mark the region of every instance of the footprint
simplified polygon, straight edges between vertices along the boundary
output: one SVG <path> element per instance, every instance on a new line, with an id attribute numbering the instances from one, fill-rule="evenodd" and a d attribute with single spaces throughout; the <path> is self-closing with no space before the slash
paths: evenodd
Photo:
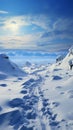
<path id="1" fill-rule="evenodd" d="M 49 77 L 49 75 L 45 75 L 45 77 Z"/>
<path id="2" fill-rule="evenodd" d="M 27 119 L 35 119 L 37 115 L 35 114 L 37 113 L 31 112 L 29 113 L 27 113 Z"/>
<path id="3" fill-rule="evenodd" d="M 23 100 L 20 98 L 16 98 L 8 102 L 8 105 L 13 108 L 15 107 L 19 107 L 23 105 Z"/>
<path id="4" fill-rule="evenodd" d="M 5 87 L 7 87 L 7 84 L 0 84 L 0 86 Z"/>
<path id="5" fill-rule="evenodd" d="M 26 101 L 27 100 L 30 100 L 31 97 L 29 95 L 26 95 L 22 98 Z"/>
<path id="6" fill-rule="evenodd" d="M 58 102 L 54 102 L 52 103 L 54 107 L 57 107 L 61 104 Z"/>
<path id="7" fill-rule="evenodd" d="M 19 93 L 26 94 L 27 94 L 27 90 L 23 90 Z"/>
<path id="8" fill-rule="evenodd" d="M 11 91 L 11 89 L 8 89 L 8 91 Z"/>
<path id="9" fill-rule="evenodd" d="M 24 126 L 23 126 L 19 129 L 22 130 L 33 130 L 33 127 L 26 128 L 28 127 Z"/>
<path id="10" fill-rule="evenodd" d="M 57 114 L 54 114 L 54 116 L 52 112 L 52 116 L 51 114 L 49 119 L 52 119 L 50 120 L 55 121 L 57 116 Z"/>
<path id="11" fill-rule="evenodd" d="M 59 124 L 59 122 L 57 121 L 53 121 L 49 123 L 49 125 L 55 127 L 53 126 L 58 126 Z"/>
<path id="12" fill-rule="evenodd" d="M 44 101 L 43 102 L 43 106 L 45 106 L 45 107 L 49 105 L 50 104 Z"/>
<path id="13" fill-rule="evenodd" d="M 66 93 L 64 92 L 59 93 L 62 95 Z"/>
<path id="14" fill-rule="evenodd" d="M 53 113 L 52 113 L 51 109 L 48 108 L 47 110 L 47 114 L 51 117 Z"/>
<path id="15" fill-rule="evenodd" d="M 69 98 L 73 98 L 73 90 L 69 90 L 68 92 L 69 96 Z"/>
<path id="16" fill-rule="evenodd" d="M 58 71 L 62 69 L 60 69 L 55 69 L 52 71 Z"/>
<path id="17" fill-rule="evenodd" d="M 31 78 L 32 79 L 30 79 L 22 84 L 23 85 L 28 86 L 32 83 L 36 81 L 35 80 Z"/>
<path id="18" fill-rule="evenodd" d="M 18 78 L 18 80 L 23 80 L 23 78 Z"/>
<path id="19" fill-rule="evenodd" d="M 46 110 L 44 106 L 42 109 L 41 107 L 41 111 L 44 112 L 46 112 L 44 111 Z"/>
<path id="20" fill-rule="evenodd" d="M 57 76 L 53 76 L 53 80 L 61 80 L 62 78 L 63 77 Z"/>
<path id="21" fill-rule="evenodd" d="M 39 93 L 42 98 L 43 96 L 43 92 L 40 91 Z"/>
<path id="22" fill-rule="evenodd" d="M 0 117 L 0 125 L 6 122 L 7 123 L 8 121 L 8 125 L 14 126 L 15 127 L 19 127 L 19 124 L 20 126 L 23 122 L 23 116 L 20 112 L 19 110 L 15 110 L 13 111 L 1 114 Z"/>
<path id="23" fill-rule="evenodd" d="M 32 106 L 28 104 L 24 104 L 22 107 L 25 111 L 32 110 Z"/>
<path id="24" fill-rule="evenodd" d="M 61 86 L 57 86 L 56 89 L 61 89 L 62 87 Z"/>

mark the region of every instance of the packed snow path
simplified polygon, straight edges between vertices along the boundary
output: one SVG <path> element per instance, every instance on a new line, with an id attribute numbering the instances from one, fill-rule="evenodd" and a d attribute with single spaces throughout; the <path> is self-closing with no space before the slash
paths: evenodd
<path id="1" fill-rule="evenodd" d="M 31 64 L 27 62 L 26 66 L 24 67 L 24 71 L 22 70 L 16 65 L 10 61 L 8 57 L 4 54 L 0 54 L 0 89 L 0 130 L 73 130 L 73 69 L 71 70 L 70 71 L 69 60 L 73 60 L 73 56 L 72 49 L 70 49 L 70 50 L 66 57 L 62 60 L 52 65 L 41 65 L 39 66 L 35 65 L 31 65 Z"/>
<path id="2" fill-rule="evenodd" d="M 51 123 L 49 119 L 50 117 L 51 121 L 55 120 L 56 116 L 55 114 L 54 116 L 49 106 L 49 100 L 44 98 L 43 92 L 42 92 L 41 88 L 44 82 L 43 83 L 44 79 L 40 76 L 39 75 L 35 76 L 37 77 L 36 79 L 32 78 L 29 79 L 25 82 L 21 84 L 22 88 L 20 92 L 23 95 L 22 98 L 15 98 L 11 100 L 7 103 L 8 106 L 14 109 L 16 109 L 9 112 L 4 113 L 0 115 L 0 126 L 1 126 L 0 130 L 2 130 L 2 129 L 4 125 L 4 127 L 8 125 L 10 126 L 6 129 L 8 130 L 8 129 L 12 130 L 10 129 L 19 130 L 52 130 L 51 124 L 52 122 Z M 54 121 L 53 124 L 57 126 L 58 124 L 58 122 Z M 3 85 L 1 85 L 5 87 L 7 86 Z M 18 82 L 17 80 L 16 82 Z M 50 127 L 49 125 L 50 123 Z"/>
<path id="3" fill-rule="evenodd" d="M 72 105 L 73 93 L 73 89 L 72 84 L 70 87 L 70 82 L 72 82 L 73 81 L 72 79 L 73 75 L 72 72 L 68 72 L 57 69 L 53 73 L 48 72 L 48 69 L 41 69 L 43 70 L 34 72 L 36 73 L 32 73 L 28 76 L 23 78 L 16 78 L 8 79 L 1 81 L 0 88 L 1 86 L 0 99 L 1 100 L 3 100 L 2 103 L 0 101 L 0 130 L 44 130 L 73 130 L 73 112 L 72 106 L 71 106 L 67 108 L 68 104 Z M 66 83 L 66 80 L 67 82 L 67 84 L 63 85 L 64 81 Z M 67 81 L 68 78 L 69 80 L 70 81 Z M 66 108 L 65 110 L 65 106 L 66 104 Z M 71 112 L 67 111 L 70 110 Z M 68 82 L 69 82 L 69 86 L 68 84 Z M 67 114 L 69 115 L 64 115 Z M 59 70 L 59 74 L 58 72 Z M 69 96 L 69 100 L 68 98 Z"/>
<path id="4" fill-rule="evenodd" d="M 0 115 L 0 130 L 2 130 L 2 128 L 6 126 L 6 128 L 8 124 L 9 127 L 6 129 L 22 130 L 46 130 L 45 122 L 43 121 L 42 116 L 40 111 L 41 111 L 43 105 L 42 102 L 40 87 L 41 84 L 42 86 L 43 81 L 41 77 L 40 76 L 36 76 L 37 78 L 33 79 L 35 78 L 29 78 L 27 81 L 21 84 L 22 90 L 21 88 L 20 94 L 24 95 L 21 97 L 23 98 L 13 98 L 12 100 L 8 101 L 7 105 L 11 108 L 16 110 L 14 110 L 7 112 L 4 113 Z M 24 81 L 20 78 L 19 80 L 13 82 L 18 83 L 20 79 L 22 82 Z M 1 86 L 5 87 L 8 85 L 4 84 L 1 84 Z"/>

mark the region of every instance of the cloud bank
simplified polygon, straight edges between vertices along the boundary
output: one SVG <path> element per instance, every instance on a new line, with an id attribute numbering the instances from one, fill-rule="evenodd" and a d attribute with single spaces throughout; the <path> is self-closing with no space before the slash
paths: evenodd
<path id="1" fill-rule="evenodd" d="M 10 48 L 17 49 L 24 49 L 22 48 L 29 50 L 34 50 L 51 51 L 56 51 L 67 49 L 72 45 L 73 41 L 73 30 L 72 26 L 73 20 L 71 19 L 57 19 L 53 21 L 52 19 L 46 16 L 42 15 L 40 16 L 21 16 L 11 17 L 3 19 L 0 20 L 0 29 L 3 34 L 3 35 L 0 36 L 0 46 L 1 48 L 12 49 Z M 26 35 L 25 28 L 28 28 L 28 32 Z M 31 29 L 31 33 L 29 33 L 30 31 Z M 36 31 L 37 29 L 38 31 Z M 38 29 L 39 27 L 39 30 Z"/>

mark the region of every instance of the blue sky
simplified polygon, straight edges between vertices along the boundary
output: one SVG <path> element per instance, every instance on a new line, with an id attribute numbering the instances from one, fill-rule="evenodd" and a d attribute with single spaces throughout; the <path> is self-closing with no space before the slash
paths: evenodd
<path id="1" fill-rule="evenodd" d="M 65 51 L 73 45 L 73 0 L 0 0 L 0 49 L 22 49 L 32 51 L 37 51 L 52 52 Z"/>

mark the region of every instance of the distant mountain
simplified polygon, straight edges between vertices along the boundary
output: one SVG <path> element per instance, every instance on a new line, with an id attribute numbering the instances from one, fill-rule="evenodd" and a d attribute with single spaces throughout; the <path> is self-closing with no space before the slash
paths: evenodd
<path id="1" fill-rule="evenodd" d="M 0 54 L 0 77 L 1 79 L 7 76 L 25 76 L 26 74 L 24 71 L 19 68 L 16 64 L 11 61 L 10 61 L 9 57 L 5 54 Z"/>

